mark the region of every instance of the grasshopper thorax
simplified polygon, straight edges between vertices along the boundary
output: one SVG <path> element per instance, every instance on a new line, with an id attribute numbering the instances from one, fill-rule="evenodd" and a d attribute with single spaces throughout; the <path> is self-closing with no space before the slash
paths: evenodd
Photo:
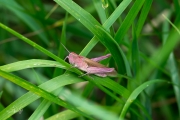
<path id="1" fill-rule="evenodd" d="M 70 65 L 71 64 L 75 66 L 73 67 L 76 67 L 84 71 L 88 66 L 86 62 L 84 61 L 84 57 L 83 56 L 79 56 L 79 55 L 73 52 L 71 52 L 68 57 Z"/>

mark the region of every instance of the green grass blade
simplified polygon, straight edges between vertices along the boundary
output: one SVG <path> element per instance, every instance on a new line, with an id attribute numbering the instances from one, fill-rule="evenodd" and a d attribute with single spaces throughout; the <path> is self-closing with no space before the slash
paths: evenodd
<path id="1" fill-rule="evenodd" d="M 124 119 L 126 113 L 128 109 L 131 104 L 143 90 L 149 86 L 153 84 L 162 83 L 164 82 L 169 83 L 167 81 L 163 80 L 150 80 L 152 81 L 148 81 L 142 84 L 133 91 L 127 100 L 124 106 L 120 115 L 120 119 L 118 120 Z"/>
<path id="2" fill-rule="evenodd" d="M 135 18 L 140 10 L 142 6 L 143 5 L 145 0 L 136 0 L 134 4 L 130 10 L 128 14 L 124 20 L 116 33 L 115 38 L 115 39 L 118 43 L 122 42 L 122 40 L 130 27 L 135 19 Z"/>

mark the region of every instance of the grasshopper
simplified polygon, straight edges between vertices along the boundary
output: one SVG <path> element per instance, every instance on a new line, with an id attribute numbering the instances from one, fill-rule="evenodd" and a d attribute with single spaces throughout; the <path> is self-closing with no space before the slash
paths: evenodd
<path id="1" fill-rule="evenodd" d="M 69 58 L 68 59 L 69 63 L 75 67 L 87 73 L 84 74 L 80 76 L 82 76 L 90 74 L 92 74 L 96 75 L 100 77 L 104 77 L 109 76 L 114 77 L 118 74 L 117 73 L 114 68 L 109 68 L 99 63 L 98 62 L 105 59 L 110 57 L 111 55 L 112 54 L 107 54 L 107 55 L 94 58 L 90 59 L 87 58 L 79 55 L 73 52 L 69 52 L 68 49 L 62 44 L 65 49 L 70 53 L 69 54 L 65 59 Z"/>

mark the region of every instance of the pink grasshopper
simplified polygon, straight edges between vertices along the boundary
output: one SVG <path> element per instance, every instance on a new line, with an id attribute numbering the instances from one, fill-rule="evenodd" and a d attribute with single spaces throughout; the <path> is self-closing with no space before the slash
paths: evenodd
<path id="1" fill-rule="evenodd" d="M 85 57 L 79 55 L 73 52 L 69 52 L 66 47 L 62 44 L 64 47 L 69 53 L 69 55 L 64 59 L 67 59 L 68 57 L 69 63 L 73 65 L 73 67 L 75 67 L 81 70 L 87 72 L 83 75 L 80 76 L 83 76 L 89 74 L 94 74 L 101 77 L 112 76 L 110 77 L 115 77 L 117 73 L 114 68 L 109 68 L 99 63 L 98 62 L 107 58 L 111 56 L 111 54 L 107 54 L 107 55 L 95 58 L 89 59 Z"/>

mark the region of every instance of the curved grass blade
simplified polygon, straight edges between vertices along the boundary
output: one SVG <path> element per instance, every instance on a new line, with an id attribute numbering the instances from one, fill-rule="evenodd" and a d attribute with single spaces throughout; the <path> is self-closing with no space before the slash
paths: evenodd
<path id="1" fill-rule="evenodd" d="M 127 100 L 124 106 L 120 115 L 120 116 L 119 120 L 124 119 L 126 113 L 129 107 L 137 97 L 144 89 L 153 84 L 161 83 L 165 82 L 168 83 L 168 81 L 162 80 L 150 80 L 152 81 L 148 81 L 142 84 L 133 91 Z"/>

